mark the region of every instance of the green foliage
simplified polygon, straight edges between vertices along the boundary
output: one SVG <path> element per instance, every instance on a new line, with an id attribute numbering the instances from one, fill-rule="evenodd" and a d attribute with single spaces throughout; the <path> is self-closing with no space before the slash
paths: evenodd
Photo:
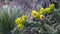
<path id="1" fill-rule="evenodd" d="M 4 7 L 3 5 L 2 13 L 0 15 L 0 25 L 1 25 L 0 29 L 1 27 L 0 31 L 1 29 L 3 33 L 2 34 L 11 34 L 11 30 L 13 30 L 15 26 L 15 20 L 16 18 L 21 16 L 21 12 L 19 11 L 18 11 L 17 7 L 15 7 L 11 9 L 6 5 Z M 10 33 L 8 33 L 8 32 L 9 32 Z"/>

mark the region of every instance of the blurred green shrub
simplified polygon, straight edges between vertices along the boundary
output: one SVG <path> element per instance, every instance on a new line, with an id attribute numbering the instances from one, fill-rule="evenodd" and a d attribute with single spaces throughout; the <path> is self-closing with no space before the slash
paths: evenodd
<path id="1" fill-rule="evenodd" d="M 15 26 L 15 20 L 16 18 L 21 16 L 22 12 L 17 10 L 19 9 L 16 7 L 16 6 L 11 9 L 7 6 L 9 5 L 3 5 L 2 12 L 0 15 L 0 23 L 1 27 L 0 25 L 0 30 L 2 33 L 3 34 L 11 34 L 11 29 L 12 31 Z"/>

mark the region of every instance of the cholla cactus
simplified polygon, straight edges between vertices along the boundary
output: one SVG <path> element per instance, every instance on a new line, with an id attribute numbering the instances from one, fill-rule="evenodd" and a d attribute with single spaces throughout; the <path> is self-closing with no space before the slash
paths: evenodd
<path id="1" fill-rule="evenodd" d="M 44 9 L 44 8 L 40 8 L 40 11 L 38 12 L 34 10 L 32 11 L 32 15 L 34 18 L 39 18 L 40 20 L 42 20 L 42 18 L 45 17 L 43 15 L 45 15 L 46 13 L 51 13 L 52 9 L 54 9 L 54 4 L 51 4 L 49 7 Z M 40 17 L 40 18 L 39 17 Z"/>
<path id="2" fill-rule="evenodd" d="M 55 20 L 56 18 L 55 18 L 56 16 L 54 17 L 54 15 L 53 14 L 57 14 L 57 13 L 55 13 L 55 11 L 54 10 L 53 11 L 51 9 L 55 9 L 53 4 L 52 4 L 48 7 L 44 9 L 44 8 L 41 8 L 41 10 L 37 12 L 39 12 L 39 14 L 40 16 L 39 16 L 40 18 L 39 19 L 40 19 L 40 22 L 38 22 L 40 24 L 40 26 L 35 25 L 37 26 L 37 32 L 39 32 L 40 34 L 43 34 L 43 33 L 46 34 L 49 33 L 49 34 L 57 34 L 58 33 L 58 30 L 56 29 L 57 27 L 53 27 L 56 26 L 58 24 L 58 21 Z M 48 13 L 46 17 L 45 14 Z M 30 26 L 33 27 L 33 25 L 36 26 L 33 24 L 33 25 Z M 56 21 L 57 23 L 53 22 Z M 51 14 L 49 15 L 50 12 Z M 43 19 L 43 17 L 45 18 Z M 40 33 L 39 30 L 40 30 Z M 51 7 L 53 7 L 51 8 Z M 38 28 L 38 27 L 40 27 Z M 46 33 L 46 32 L 48 32 Z M 52 6 L 53 5 L 53 6 Z M 41 13 L 42 13 L 42 14 Z M 32 24 L 32 23 L 31 23 Z M 59 27 L 58 27 L 59 28 Z M 42 28 L 42 29 L 41 29 Z M 37 33 L 36 34 L 37 34 Z"/>

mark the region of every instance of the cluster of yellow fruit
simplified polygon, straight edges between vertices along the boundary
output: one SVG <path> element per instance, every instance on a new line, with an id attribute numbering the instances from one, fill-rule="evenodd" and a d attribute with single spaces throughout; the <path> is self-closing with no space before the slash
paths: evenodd
<path id="1" fill-rule="evenodd" d="M 45 15 L 40 15 L 39 12 L 38 12 L 35 10 L 33 10 L 32 13 L 31 13 L 34 18 L 42 20 L 44 16 Z"/>
<path id="2" fill-rule="evenodd" d="M 23 16 L 21 17 L 16 19 L 15 22 L 19 29 L 23 29 L 24 27 L 24 23 L 26 22 L 27 18 L 27 16 Z"/>
<path id="3" fill-rule="evenodd" d="M 44 14 L 48 13 L 52 13 L 50 12 L 55 8 L 54 5 L 55 4 L 50 4 L 52 5 L 48 5 L 50 6 L 44 9 L 43 6 L 39 11 L 38 13 L 36 10 L 32 10 L 32 13 L 31 13 L 34 18 L 38 18 L 38 19 L 42 20 L 44 16 Z"/>

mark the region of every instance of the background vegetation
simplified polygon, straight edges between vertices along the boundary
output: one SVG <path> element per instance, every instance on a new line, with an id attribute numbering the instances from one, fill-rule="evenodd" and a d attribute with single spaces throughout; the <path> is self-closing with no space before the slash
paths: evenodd
<path id="1" fill-rule="evenodd" d="M 43 0 L 44 2 L 42 2 L 42 4 L 39 4 L 39 0 L 18 0 L 18 1 L 17 0 L 0 0 L 0 4 L 1 6 L 0 6 L 0 34 L 59 34 L 60 33 L 60 0 L 57 0 L 57 3 L 58 3 L 59 7 L 58 9 L 54 9 L 50 15 L 49 14 L 41 21 L 38 20 L 38 21 L 34 21 L 32 16 L 31 16 L 31 12 L 34 8 L 35 10 L 39 11 L 39 8 L 41 8 L 42 5 L 44 7 L 44 3 L 45 1 Z M 19 30 L 17 29 L 14 32 L 10 32 L 13 31 L 15 28 L 16 27 L 15 20 L 16 18 L 21 17 L 22 15 L 27 15 L 28 16 L 28 19 L 25 25 L 25 29 L 24 30 Z M 47 5 L 50 5 L 46 3 Z M 47 2 L 47 1 L 46 1 Z M 58 7 L 58 6 L 57 6 Z"/>

